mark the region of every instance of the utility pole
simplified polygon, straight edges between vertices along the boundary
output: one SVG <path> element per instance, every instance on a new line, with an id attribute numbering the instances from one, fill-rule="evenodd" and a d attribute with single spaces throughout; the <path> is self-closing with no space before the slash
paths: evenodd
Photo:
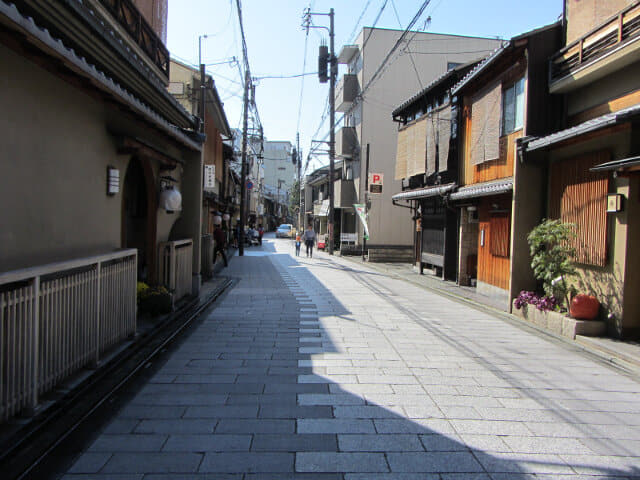
<path id="1" fill-rule="evenodd" d="M 205 66 L 202 61 L 202 53 L 201 42 L 202 38 L 207 38 L 209 35 L 200 35 L 198 38 L 199 66 L 200 72 L 200 101 L 201 103 L 200 108 L 201 116 L 200 131 L 204 134 L 205 122 L 205 105 L 206 107 L 205 98 L 206 94 L 205 77 L 206 77 L 205 70 Z"/>
<path id="2" fill-rule="evenodd" d="M 327 61 L 329 66 L 329 86 L 330 120 L 329 157 L 329 172 L 328 176 L 329 184 L 328 192 L 329 198 L 328 225 L 329 246 L 328 253 L 333 256 L 334 246 L 334 181 L 335 141 L 335 86 L 337 75 L 337 59 L 335 55 L 334 44 L 334 10 L 332 7 L 328 13 L 319 13 L 311 12 L 307 9 L 304 16 L 304 26 L 308 30 L 310 28 L 326 28 L 329 32 L 330 42 L 328 56 L 326 45 L 320 45 L 319 68 L 320 83 L 326 83 Z M 311 25 L 311 15 L 320 15 L 329 16 L 330 22 L 330 27 L 318 26 Z"/>
<path id="3" fill-rule="evenodd" d="M 239 244 L 239 256 L 244 256 L 244 228 L 246 221 L 246 194 L 247 190 L 246 186 L 247 178 L 247 141 L 248 119 L 249 88 L 250 86 L 250 73 L 248 69 L 245 72 L 245 82 L 243 104 L 243 127 L 242 148 L 241 171 L 241 187 L 240 210 Z"/>
<path id="4" fill-rule="evenodd" d="M 302 153 L 300 150 L 299 135 L 299 131 L 296 136 L 297 151 L 297 174 L 298 178 L 299 200 L 298 227 L 298 231 L 304 230 L 303 220 L 303 211 L 302 213 L 303 205 L 303 200 L 302 198 L 303 192 L 301 180 L 301 169 Z"/>
<path id="5" fill-rule="evenodd" d="M 334 172 L 335 150 L 335 86 L 337 74 L 337 63 L 334 50 L 334 10 L 332 7 L 329 14 L 330 18 L 330 57 L 329 61 L 330 67 L 330 73 L 329 77 L 330 89 L 329 95 L 330 105 L 330 128 L 329 151 L 329 204 L 328 221 L 329 243 L 329 254 L 333 256 L 334 244 Z"/>

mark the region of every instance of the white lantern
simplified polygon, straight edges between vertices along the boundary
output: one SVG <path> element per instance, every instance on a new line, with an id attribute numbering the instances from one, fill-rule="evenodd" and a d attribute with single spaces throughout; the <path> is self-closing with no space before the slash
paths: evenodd
<path id="1" fill-rule="evenodd" d="M 231 216 L 227 213 L 223 214 L 222 218 L 225 222 L 229 221 L 230 217 Z"/>
<path id="2" fill-rule="evenodd" d="M 182 207 L 182 199 L 181 195 L 179 191 L 173 187 L 167 187 L 161 191 L 160 196 L 159 203 L 159 207 L 167 211 L 167 213 L 172 213 L 176 211 L 181 211 Z"/>
<path id="3" fill-rule="evenodd" d="M 220 225 L 223 218 L 217 215 L 213 217 L 213 221 L 214 225 Z"/>

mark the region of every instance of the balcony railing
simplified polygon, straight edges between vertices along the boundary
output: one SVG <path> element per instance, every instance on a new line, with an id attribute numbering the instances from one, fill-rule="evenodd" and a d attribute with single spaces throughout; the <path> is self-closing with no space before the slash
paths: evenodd
<path id="1" fill-rule="evenodd" d="M 340 79 L 336 88 L 336 111 L 341 112 L 347 112 L 351 107 L 359 91 L 359 85 L 357 75 L 353 74 L 344 74 L 342 78 Z"/>
<path id="2" fill-rule="evenodd" d="M 131 0 L 99 0 L 142 49 L 159 69 L 169 78 L 170 60 L 169 52 L 161 40 Z"/>
<path id="3" fill-rule="evenodd" d="M 38 405 L 40 396 L 56 387 L 62 380 L 86 366 L 97 364 L 105 351 L 136 331 L 136 286 L 137 250 L 130 249 L 111 253 L 14 271 L 0 273 L 0 421 L 5 421 L 22 410 L 34 411 Z"/>
<path id="4" fill-rule="evenodd" d="M 335 150 L 338 155 L 348 158 L 353 158 L 358 148 L 358 141 L 355 127 L 346 126 L 339 129 L 336 135 L 336 146 Z"/>
<path id="5" fill-rule="evenodd" d="M 160 269 L 159 274 L 160 281 L 173 295 L 173 301 L 176 301 L 192 293 L 192 273 L 193 241 L 190 239 L 176 241 L 162 242 L 159 245 L 159 259 Z"/>
<path id="6" fill-rule="evenodd" d="M 640 1 L 624 9 L 617 15 L 565 47 L 552 57 L 550 61 L 550 83 L 553 83 L 574 72 L 581 67 L 590 63 L 630 41 L 640 36 Z"/>

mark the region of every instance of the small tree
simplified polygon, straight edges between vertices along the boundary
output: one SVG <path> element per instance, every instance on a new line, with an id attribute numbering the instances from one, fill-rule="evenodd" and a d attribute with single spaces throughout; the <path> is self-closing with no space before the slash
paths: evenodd
<path id="1" fill-rule="evenodd" d="M 559 220 L 552 220 L 546 219 L 532 230 L 527 237 L 530 248 L 530 252 L 532 259 L 531 265 L 534 271 L 535 277 L 543 282 L 543 287 L 546 295 L 564 300 L 566 306 L 569 306 L 569 291 L 565 277 L 575 273 L 575 267 L 573 261 L 575 254 L 575 249 L 571 244 L 576 235 L 573 224 L 564 223 Z"/>

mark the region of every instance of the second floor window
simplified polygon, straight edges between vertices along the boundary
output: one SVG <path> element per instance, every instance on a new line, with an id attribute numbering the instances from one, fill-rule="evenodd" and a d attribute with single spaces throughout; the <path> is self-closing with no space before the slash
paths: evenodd
<path id="1" fill-rule="evenodd" d="M 524 113 L 524 77 L 509 87 L 503 90 L 502 107 L 502 135 L 507 135 L 523 127 Z"/>

